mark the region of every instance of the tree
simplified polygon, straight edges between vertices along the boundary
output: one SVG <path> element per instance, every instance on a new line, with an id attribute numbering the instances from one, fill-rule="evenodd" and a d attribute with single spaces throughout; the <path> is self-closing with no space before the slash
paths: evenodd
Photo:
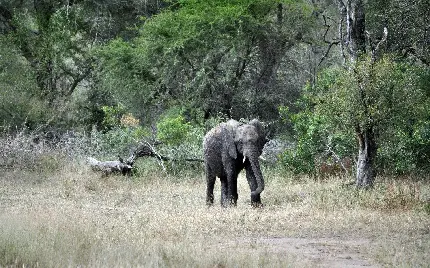
<path id="1" fill-rule="evenodd" d="M 41 99 L 34 95 L 36 88 L 36 81 L 31 67 L 28 63 L 16 50 L 11 42 L 3 36 L 0 36 L 0 49 L 1 53 L 0 60 L 0 124 L 4 127 L 9 128 L 20 127 L 24 126 L 33 127 L 40 121 L 44 121 L 46 114 L 46 107 Z"/>
<path id="2" fill-rule="evenodd" d="M 36 80 L 41 94 L 46 99 L 53 105 L 56 99 L 70 96 L 74 91 L 79 83 L 89 76 L 91 69 L 91 61 L 88 55 L 88 41 L 85 29 L 88 25 L 84 21 L 82 11 L 75 7 L 69 2 L 47 1 L 35 1 L 32 5 L 27 3 L 14 10 L 13 18 L 9 21 L 12 31 L 7 34 L 15 43 L 32 67 L 36 76 Z"/>
<path id="3" fill-rule="evenodd" d="M 356 185 L 362 187 L 368 187 L 373 185 L 374 180 L 376 173 L 374 167 L 374 163 L 377 152 L 377 148 L 375 132 L 375 122 L 372 116 L 370 99 L 367 94 L 368 88 L 373 86 L 372 84 L 374 81 L 366 79 L 368 75 L 354 75 L 355 69 L 361 56 L 365 55 L 366 51 L 366 38 L 365 11 L 364 2 L 361 0 L 338 0 L 339 9 L 345 25 L 345 31 L 339 31 L 340 36 L 342 53 L 349 68 L 352 77 L 356 78 L 355 83 L 358 87 L 358 101 L 361 105 L 359 107 L 363 115 L 362 120 L 356 120 L 354 127 L 358 144 L 357 172 L 356 177 Z M 376 61 L 375 56 L 376 50 L 372 50 L 372 64 Z M 383 38 L 381 41 L 386 39 L 387 34 L 385 29 Z"/>
<path id="4" fill-rule="evenodd" d="M 427 0 L 407 1 L 397 0 L 376 0 L 374 1 L 368 1 L 366 9 L 366 29 L 370 38 L 374 38 L 382 35 L 384 27 L 388 29 L 389 33 L 385 48 L 386 52 L 395 54 L 404 59 L 412 60 L 420 64 L 424 64 L 430 67 L 430 47 L 429 43 L 430 21 L 430 2 Z"/>
<path id="5" fill-rule="evenodd" d="M 418 150 L 414 149 L 426 131 L 423 126 L 428 122 L 428 111 L 425 107 L 428 103 L 427 83 L 423 82 L 428 80 L 428 70 L 422 57 L 415 56 L 413 61 L 397 49 L 397 36 L 390 38 L 388 25 L 400 29 L 401 17 L 386 17 L 384 11 L 393 13 L 391 7 L 400 4 L 399 0 L 367 2 L 359 0 L 338 0 L 336 3 L 340 14 L 339 18 L 338 35 L 329 45 L 328 51 L 337 43 L 343 60 L 342 67 L 332 66 L 321 72 L 314 84 L 309 84 L 304 90 L 302 100 L 303 111 L 293 118 L 298 136 L 298 147 L 293 158 L 315 159 L 315 154 L 321 153 L 327 147 L 337 149 L 341 156 L 345 151 L 341 146 L 351 144 L 352 136 L 356 138 L 358 148 L 356 182 L 357 187 L 372 187 L 375 178 L 378 163 L 398 172 L 407 170 L 396 155 L 395 149 L 409 152 L 402 156 L 404 163 L 409 162 L 415 166 L 426 155 L 428 150 Z M 426 41 L 410 32 L 412 43 L 420 44 Z M 424 4 L 419 1 L 407 6 L 409 11 L 414 10 L 419 14 L 416 7 Z M 324 23 L 327 29 L 324 33 L 325 42 L 330 24 Z M 419 17 L 414 22 L 421 22 L 423 17 Z M 422 25 L 424 30 L 427 26 L 417 23 L 410 25 Z M 322 16 L 328 16 L 325 9 Z M 412 133 L 420 133 L 418 138 Z M 416 153 L 417 157 L 407 156 Z M 390 56 L 386 52 L 393 52 Z"/>
<path id="6" fill-rule="evenodd" d="M 153 96 L 167 105 L 171 105 L 173 100 L 183 106 L 202 107 L 207 117 L 216 115 L 220 112 L 230 117 L 242 117 L 257 116 L 269 118 L 277 114 L 276 100 L 279 102 L 281 86 L 276 84 L 279 77 L 279 67 L 285 58 L 286 52 L 303 39 L 311 24 L 312 8 L 300 1 L 252 1 L 248 0 L 226 1 L 200 1 L 182 0 L 171 8 L 147 20 L 142 28 L 140 36 L 133 43 L 136 59 L 141 62 L 140 66 L 146 65 L 156 79 L 149 86 Z"/>
<path id="7" fill-rule="evenodd" d="M 16 49 L 14 51 L 18 57 L 22 56 L 28 63 L 36 83 L 32 94 L 41 98 L 47 102 L 51 110 L 55 110 L 59 121 L 64 124 L 68 116 L 61 116 L 77 105 L 73 102 L 78 98 L 83 104 L 82 95 L 87 95 L 89 100 L 102 98 L 92 98 L 96 92 L 102 91 L 96 86 L 95 71 L 96 60 L 93 53 L 94 49 L 115 37 L 133 38 L 137 33 L 136 26 L 140 23 L 139 16 L 151 16 L 159 11 L 166 3 L 158 0 L 150 1 L 121 1 L 115 0 L 105 1 L 102 6 L 98 1 L 93 0 L 71 1 L 67 0 L 57 1 L 52 0 L 18 1 L 13 0 L 0 4 L 0 33 L 5 36 Z M 85 122 L 92 122 L 91 118 Z"/>
<path id="8" fill-rule="evenodd" d="M 429 114 L 430 96 L 428 90 L 428 71 L 424 68 L 415 66 L 409 63 L 397 61 L 387 55 L 374 63 L 370 56 L 357 62 L 352 75 L 350 70 L 340 67 L 327 68 L 319 74 L 316 85 L 306 85 L 301 98 L 301 112 L 291 115 L 287 112 L 283 114 L 291 116 L 297 136 L 297 148 L 284 156 L 285 163 L 293 166 L 293 170 L 300 172 L 313 172 L 316 165 L 316 160 L 323 155 L 332 154 L 336 160 L 352 155 L 356 143 L 361 146 L 357 131 L 357 126 L 361 129 L 371 129 L 373 134 L 372 141 L 376 149 L 371 168 L 374 176 L 377 168 L 388 173 L 425 173 L 429 166 L 428 158 L 430 145 L 426 139 L 429 132 Z M 367 185 L 357 185 L 370 188 L 369 180 Z M 363 87 L 357 81 L 367 85 Z"/>

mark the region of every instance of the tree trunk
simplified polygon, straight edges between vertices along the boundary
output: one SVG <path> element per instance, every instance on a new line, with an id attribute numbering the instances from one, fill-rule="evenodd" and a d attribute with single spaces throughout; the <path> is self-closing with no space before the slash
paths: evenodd
<path id="1" fill-rule="evenodd" d="M 339 35 L 342 54 L 349 67 L 351 72 L 354 72 L 355 65 L 361 56 L 366 53 L 365 9 L 363 0 L 337 0 L 340 12 L 342 18 L 339 27 Z M 376 174 L 374 163 L 377 153 L 377 147 L 374 132 L 374 120 L 370 120 L 357 125 L 355 130 L 359 145 L 359 149 L 357 163 L 356 183 L 357 187 L 372 187 Z M 362 81 L 356 81 L 360 86 L 360 102 L 363 106 L 361 108 L 366 117 L 371 119 L 369 112 L 369 106 L 366 100 L 365 85 L 362 84 Z M 342 23 L 346 24 L 344 28 Z M 345 34 L 343 30 L 345 29 Z"/>
<path id="2" fill-rule="evenodd" d="M 354 62 L 358 59 L 360 55 L 365 53 L 366 48 L 365 25 L 365 16 L 364 5 L 362 0 L 347 1 L 347 31 L 349 52 L 351 60 Z"/>
<path id="3" fill-rule="evenodd" d="M 340 22 L 339 29 L 339 34 L 342 56 L 346 57 L 345 61 L 356 62 L 359 56 L 366 52 L 366 48 L 365 23 L 365 14 L 364 5 L 362 0 L 346 0 L 346 2 L 343 0 L 338 0 L 339 10 L 342 18 Z M 343 27 L 342 23 L 346 23 L 346 28 Z M 346 33 L 342 32 L 345 28 Z M 345 55 L 345 49 L 347 53 Z"/>
<path id="4" fill-rule="evenodd" d="M 285 14 L 283 4 L 279 3 L 277 6 L 276 15 L 276 22 L 272 25 L 264 29 L 264 31 L 256 36 L 258 49 L 259 61 L 259 66 L 258 75 L 255 76 L 250 106 L 253 117 L 260 118 L 266 117 L 267 111 L 267 103 L 265 100 L 275 93 L 273 90 L 276 85 L 277 73 L 285 53 L 297 43 L 302 41 L 303 33 L 299 31 L 295 35 L 291 35 L 285 30 L 284 21 Z"/>
<path id="5" fill-rule="evenodd" d="M 363 131 L 357 130 L 357 136 L 359 144 L 359 152 L 357 161 L 356 184 L 357 187 L 367 188 L 373 186 L 374 179 L 376 175 L 376 172 L 374 168 L 374 162 L 377 152 L 377 146 L 375 140 L 373 128 L 369 128 Z"/>

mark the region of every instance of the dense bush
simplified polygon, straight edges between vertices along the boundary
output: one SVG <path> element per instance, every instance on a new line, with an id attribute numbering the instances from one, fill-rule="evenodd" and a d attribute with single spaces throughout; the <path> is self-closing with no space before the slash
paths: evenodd
<path id="1" fill-rule="evenodd" d="M 40 99 L 40 95 L 36 94 L 36 76 L 32 71 L 29 63 L 20 55 L 18 51 L 14 49 L 9 39 L 1 35 L 0 36 L 0 121 L 0 132 L 2 127 L 20 127 L 24 125 L 34 127 L 43 122 L 49 116 L 49 112 L 46 108 L 46 103 Z"/>
<path id="2" fill-rule="evenodd" d="M 161 120 L 157 124 L 157 138 L 164 143 L 168 145 L 177 145 L 185 140 L 192 127 L 189 123 L 185 121 L 184 117 L 180 114 L 173 114 L 166 116 Z"/>
<path id="3" fill-rule="evenodd" d="M 428 137 L 430 121 L 429 112 L 430 99 L 424 83 L 428 75 L 425 69 L 415 67 L 405 62 L 396 61 L 388 57 L 372 64 L 370 60 L 364 59 L 353 72 L 340 68 L 325 69 L 318 77 L 316 84 L 312 85 L 308 84 L 303 91 L 301 100 L 297 104 L 300 108 L 300 112 L 295 114 L 289 113 L 287 109 L 280 109 L 282 118 L 290 120 L 294 125 L 296 145 L 294 150 L 285 152 L 282 159 L 285 165 L 290 169 L 299 173 L 313 173 L 318 166 L 318 161 L 334 156 L 338 159 L 355 155 L 358 151 L 355 137 L 357 128 L 372 127 L 376 134 L 378 150 L 378 154 L 376 163 L 379 171 L 385 173 L 424 173 L 428 171 L 429 165 L 429 141 Z"/>

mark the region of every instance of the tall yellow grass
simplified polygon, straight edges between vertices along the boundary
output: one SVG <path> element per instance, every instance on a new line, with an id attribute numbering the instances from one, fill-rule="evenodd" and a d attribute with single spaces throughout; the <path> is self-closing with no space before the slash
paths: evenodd
<path id="1" fill-rule="evenodd" d="M 425 208 L 430 197 L 430 187 L 428 183 L 410 181 L 396 182 L 389 180 L 378 183 L 373 191 L 358 191 L 350 187 L 345 187 L 339 179 L 334 178 L 322 183 L 305 178 L 299 180 L 266 172 L 266 188 L 262 196 L 264 208 L 254 209 L 249 204 L 249 191 L 245 177 L 239 177 L 239 200 L 236 208 L 221 208 L 218 203 L 209 209 L 205 204 L 205 183 L 203 174 L 192 176 L 171 178 L 164 174 L 153 174 L 138 178 L 117 176 L 103 177 L 79 165 L 69 165 L 53 173 L 14 171 L 4 172 L 0 179 L 0 266 L 24 267 L 263 267 L 366 266 L 407 266 L 424 267 L 430 263 L 430 217 Z M 219 201 L 219 182 L 216 186 L 216 201 Z"/>

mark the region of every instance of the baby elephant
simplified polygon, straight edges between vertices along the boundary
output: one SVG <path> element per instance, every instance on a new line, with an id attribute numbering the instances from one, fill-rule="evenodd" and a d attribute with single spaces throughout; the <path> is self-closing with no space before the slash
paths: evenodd
<path id="1" fill-rule="evenodd" d="M 230 120 L 215 127 L 206 134 L 203 141 L 205 168 L 207 183 L 207 192 L 206 203 L 211 206 L 214 201 L 214 197 L 213 193 L 216 177 L 219 177 L 221 182 L 221 206 L 236 205 L 238 197 L 237 188 L 237 180 L 239 172 L 245 168 L 246 172 L 246 177 L 250 187 L 251 193 L 251 205 L 260 207 L 261 203 L 260 193 L 264 190 L 264 181 L 259 163 L 259 157 L 262 153 L 263 148 L 266 142 L 266 137 L 264 129 L 262 125 L 257 119 L 253 119 L 247 125 L 234 120 Z"/>

